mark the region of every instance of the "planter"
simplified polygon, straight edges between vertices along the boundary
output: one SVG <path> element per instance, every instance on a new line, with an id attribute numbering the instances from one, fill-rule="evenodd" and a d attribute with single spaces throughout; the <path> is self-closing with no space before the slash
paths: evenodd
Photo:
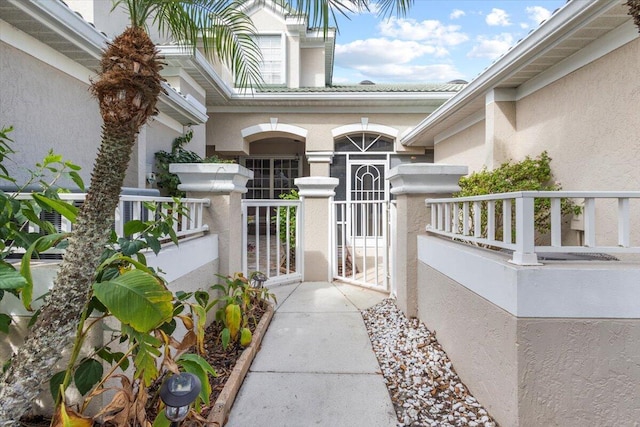
<path id="1" fill-rule="evenodd" d="M 246 185 L 249 179 L 253 179 L 254 173 L 248 169 L 240 165 L 231 163 L 172 163 L 169 167 L 170 172 L 178 175 L 181 183 L 177 188 L 183 191 L 192 192 L 225 193 L 229 193 L 233 192 L 246 193 L 247 191 Z"/>
<path id="2" fill-rule="evenodd" d="M 233 403 L 254 358 L 261 344 L 262 340 L 274 313 L 274 308 L 272 304 L 268 304 L 268 308 L 263 315 L 254 332 L 252 342 L 243 352 L 236 362 L 231 374 L 225 384 L 222 391 L 215 402 L 207 418 L 208 425 L 219 427 L 224 426 L 226 422 Z"/>

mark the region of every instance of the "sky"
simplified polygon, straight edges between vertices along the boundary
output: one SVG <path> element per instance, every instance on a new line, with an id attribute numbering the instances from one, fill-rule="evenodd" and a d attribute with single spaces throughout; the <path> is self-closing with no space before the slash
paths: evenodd
<path id="1" fill-rule="evenodd" d="M 543 21 L 551 16 L 552 12 L 565 4 L 567 0 L 510 0 L 506 1 L 460 0 L 416 0 L 406 17 L 377 17 L 373 7 L 370 12 L 348 14 L 350 19 L 338 15 L 337 23 L 339 30 L 336 40 L 333 83 L 339 85 L 369 80 L 375 83 L 417 83 L 446 82 L 456 79 L 471 80 Z"/>

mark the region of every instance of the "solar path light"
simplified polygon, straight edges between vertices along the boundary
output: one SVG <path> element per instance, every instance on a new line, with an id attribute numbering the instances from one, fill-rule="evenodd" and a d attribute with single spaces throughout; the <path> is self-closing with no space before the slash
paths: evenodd
<path id="1" fill-rule="evenodd" d="M 184 420 L 189 412 L 190 406 L 199 394 L 201 389 L 201 383 L 198 377 L 190 373 L 185 372 L 171 376 L 165 380 L 160 389 L 160 397 L 166 406 L 165 411 L 166 418 L 171 422 L 170 427 L 178 427 L 180 422 Z"/>

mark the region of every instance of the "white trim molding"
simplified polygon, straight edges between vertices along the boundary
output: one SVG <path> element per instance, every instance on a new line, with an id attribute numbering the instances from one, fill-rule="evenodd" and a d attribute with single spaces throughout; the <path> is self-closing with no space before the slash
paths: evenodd
<path id="1" fill-rule="evenodd" d="M 395 195 L 406 194 L 450 194 L 460 190 L 458 183 L 460 178 L 468 173 L 468 166 L 449 165 L 425 163 L 408 163 L 399 165 L 389 170 L 388 179 L 391 185 L 390 193 Z"/>
<path id="2" fill-rule="evenodd" d="M 381 134 L 396 139 L 399 133 L 397 129 L 387 126 L 378 124 L 370 123 L 364 117 L 361 123 L 345 125 L 332 129 L 332 135 L 334 139 L 353 133 L 365 132 L 375 134 Z"/>
<path id="3" fill-rule="evenodd" d="M 90 84 L 90 78 L 96 75 L 94 72 L 74 61 L 40 41 L 21 31 L 4 21 L 0 19 L 0 41 L 4 42 L 8 45 L 19 50 L 72 77 L 88 85 Z"/>
<path id="4" fill-rule="evenodd" d="M 317 198 L 327 198 L 335 196 L 335 189 L 339 184 L 339 178 L 323 177 L 303 177 L 294 179 L 294 183 L 299 189 L 298 193 L 300 197 Z"/>
<path id="5" fill-rule="evenodd" d="M 469 290 L 511 314 L 518 317 L 545 318 L 640 318 L 640 287 L 636 286 L 640 279 L 640 270 L 637 265 L 614 261 L 568 261 L 548 262 L 543 266 L 519 266 L 509 263 L 509 254 L 469 246 L 433 236 L 418 236 L 418 260 L 433 268 Z"/>
<path id="6" fill-rule="evenodd" d="M 241 135 L 246 141 L 251 142 L 265 138 L 277 136 L 285 136 L 290 137 L 293 139 L 299 139 L 302 141 L 306 141 L 308 131 L 304 128 L 293 125 L 279 123 L 277 118 L 272 118 L 270 123 L 264 123 L 248 127 L 241 130 Z"/>
<path id="7" fill-rule="evenodd" d="M 631 20 L 599 38 L 584 48 L 518 87 L 515 100 L 520 100 L 562 78 L 582 67 L 593 62 L 639 37 L 637 28 Z"/>
<path id="8" fill-rule="evenodd" d="M 327 151 L 319 151 L 315 152 L 311 151 L 307 151 L 306 154 L 308 163 L 312 164 L 313 163 L 326 163 L 331 164 L 335 152 Z"/>

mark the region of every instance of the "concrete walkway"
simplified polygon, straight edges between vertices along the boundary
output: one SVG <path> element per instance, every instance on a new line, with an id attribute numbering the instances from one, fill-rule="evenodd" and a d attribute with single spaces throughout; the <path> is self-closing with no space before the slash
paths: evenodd
<path id="1" fill-rule="evenodd" d="M 318 425 L 336 427 L 378 427 L 395 426 L 397 421 L 393 407 L 365 328 L 359 309 L 370 307 L 384 298 L 384 294 L 348 285 L 306 282 L 301 284 L 281 286 L 272 289 L 278 298 L 278 305 L 274 316 L 257 355 L 235 401 L 226 426 L 235 427 L 271 426 L 276 427 L 301 427 Z"/>

